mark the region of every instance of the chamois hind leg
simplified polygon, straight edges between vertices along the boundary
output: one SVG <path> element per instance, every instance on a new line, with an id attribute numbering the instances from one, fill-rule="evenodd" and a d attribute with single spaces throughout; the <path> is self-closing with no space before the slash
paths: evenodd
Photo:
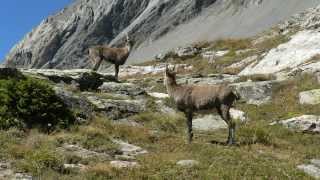
<path id="1" fill-rule="evenodd" d="M 185 112 L 187 123 L 187 142 L 190 144 L 192 141 L 193 137 L 192 122 L 193 116 L 193 112 L 191 111 L 187 111 Z"/>
<path id="2" fill-rule="evenodd" d="M 218 111 L 223 120 L 228 124 L 228 130 L 229 130 L 227 143 L 228 145 L 232 145 L 236 143 L 235 138 L 235 123 L 230 116 L 230 111 L 229 113 L 230 107 L 227 105 L 221 105 L 219 110 Z"/>

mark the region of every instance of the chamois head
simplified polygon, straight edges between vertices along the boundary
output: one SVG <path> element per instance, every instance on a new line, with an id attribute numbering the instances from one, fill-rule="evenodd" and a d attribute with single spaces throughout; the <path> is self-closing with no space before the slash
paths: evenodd
<path id="1" fill-rule="evenodd" d="M 176 84 L 176 75 L 175 66 L 171 69 L 169 69 L 168 65 L 166 65 L 165 74 L 164 72 L 165 76 L 165 80 L 164 82 L 165 86 L 167 84 L 169 85 Z"/>

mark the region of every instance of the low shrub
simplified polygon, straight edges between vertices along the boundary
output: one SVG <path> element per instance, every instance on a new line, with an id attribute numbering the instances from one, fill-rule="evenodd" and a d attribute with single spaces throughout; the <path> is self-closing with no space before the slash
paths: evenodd
<path id="1" fill-rule="evenodd" d="M 33 79 L 24 79 L 20 80 L 14 79 L 10 79 L 6 80 L 0 80 L 0 129 L 7 129 L 11 127 L 26 128 L 30 128 L 37 127 L 44 130 L 50 130 L 56 127 L 65 128 L 75 121 L 72 112 L 68 110 L 66 106 L 55 94 L 55 93 L 51 87 L 45 83 L 41 81 Z"/>

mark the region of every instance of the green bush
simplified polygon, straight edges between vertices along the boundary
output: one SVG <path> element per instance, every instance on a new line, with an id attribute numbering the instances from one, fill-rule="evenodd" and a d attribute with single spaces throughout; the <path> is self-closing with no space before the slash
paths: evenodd
<path id="1" fill-rule="evenodd" d="M 51 87 L 45 83 L 38 80 L 32 79 L 25 79 L 21 80 L 11 79 L 6 80 L 0 80 L 0 129 L 7 129 L 11 127 L 26 128 L 31 128 L 36 127 L 47 130 L 51 130 L 52 128 L 57 127 L 65 128 L 69 126 L 74 120 L 72 113 L 68 109 L 64 103 L 55 95 L 55 93 Z"/>

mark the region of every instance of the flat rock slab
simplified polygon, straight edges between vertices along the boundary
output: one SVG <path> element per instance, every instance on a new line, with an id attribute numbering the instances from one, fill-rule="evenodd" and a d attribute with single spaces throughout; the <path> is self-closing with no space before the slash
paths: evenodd
<path id="1" fill-rule="evenodd" d="M 96 107 L 96 111 L 105 113 L 109 118 L 114 120 L 121 119 L 131 116 L 144 111 L 145 109 L 145 101 L 143 100 L 119 100 L 105 99 L 95 96 L 90 96 L 86 98 Z"/>
<path id="2" fill-rule="evenodd" d="M 191 168 L 195 166 L 197 166 L 201 163 L 199 161 L 193 160 L 181 160 L 176 163 L 177 165 L 182 167 Z"/>
<path id="3" fill-rule="evenodd" d="M 320 160 L 318 159 L 312 159 L 310 162 L 310 164 L 304 164 L 297 166 L 297 168 L 303 171 L 307 174 L 313 177 L 313 178 L 320 179 Z"/>
<path id="4" fill-rule="evenodd" d="M 288 128 L 295 130 L 301 131 L 307 133 L 320 133 L 320 116 L 310 115 L 303 115 L 303 116 L 291 118 L 291 119 L 281 121 L 273 123 L 270 125 L 279 124 L 280 124 Z"/>
<path id="5" fill-rule="evenodd" d="M 68 144 L 64 144 L 62 147 L 58 148 L 58 150 L 64 153 L 71 153 L 71 154 L 81 158 L 83 159 L 94 158 L 98 158 L 98 159 L 103 161 L 104 160 L 110 160 L 111 158 L 109 154 L 104 153 L 100 153 L 86 149 L 82 147 L 75 145 Z"/>
<path id="6" fill-rule="evenodd" d="M 299 100 L 300 104 L 308 104 L 313 105 L 320 104 L 320 89 L 317 89 L 308 91 L 300 92 L 299 95 Z"/>
<path id="7" fill-rule="evenodd" d="M 145 75 L 149 74 L 153 75 L 157 74 L 162 73 L 164 72 L 167 64 L 165 63 L 160 63 L 160 64 L 148 66 L 131 66 L 133 65 L 124 66 L 121 68 L 120 69 L 119 76 L 122 77 L 127 77 L 141 75 Z M 182 64 L 176 64 L 175 66 L 177 70 L 181 71 L 194 69 L 192 65 Z M 171 64 L 170 66 L 172 66 Z"/>
<path id="8" fill-rule="evenodd" d="M 122 94 L 132 96 L 142 95 L 146 93 L 145 91 L 138 86 L 134 84 L 130 83 L 123 83 L 109 82 L 105 82 L 97 89 L 101 90 L 101 92 L 111 93 Z"/>
<path id="9" fill-rule="evenodd" d="M 119 150 L 121 151 L 122 155 L 131 156 L 135 156 L 148 153 L 148 151 L 141 148 L 141 147 L 133 145 L 123 141 L 119 140 L 113 140 L 113 142 L 119 146 Z"/>
<path id="10" fill-rule="evenodd" d="M 117 160 L 118 161 L 112 161 L 110 162 L 110 166 L 118 169 L 129 168 L 137 168 L 141 166 L 136 162 L 125 161 L 121 161 Z"/>

